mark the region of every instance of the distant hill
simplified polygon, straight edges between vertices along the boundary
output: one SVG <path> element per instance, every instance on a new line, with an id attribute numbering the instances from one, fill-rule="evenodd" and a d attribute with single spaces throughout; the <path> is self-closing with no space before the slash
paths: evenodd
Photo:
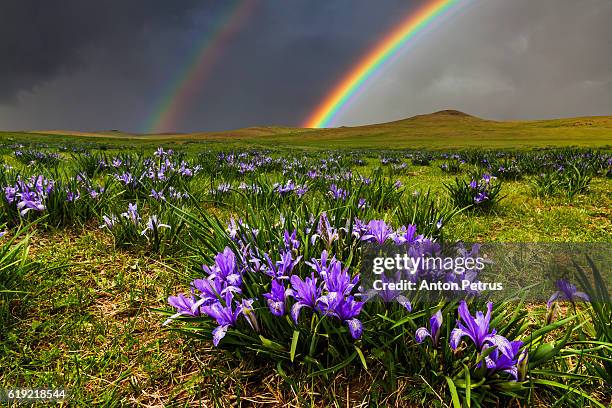
<path id="1" fill-rule="evenodd" d="M 94 132 L 52 131 L 42 131 L 30 132 L 42 135 L 62 135 L 89 138 L 97 138 L 156 141 L 174 141 L 178 143 L 193 141 L 204 141 L 278 146 L 279 145 L 327 148 L 456 148 L 483 147 L 507 148 L 518 147 L 579 146 L 612 146 L 612 116 L 601 116 L 525 121 L 496 121 L 479 118 L 457 110 L 444 110 L 438 112 L 416 116 L 391 122 L 361 126 L 317 129 L 263 126 L 216 132 L 201 132 L 178 134 L 161 134 L 153 135 L 133 134 L 117 131 Z"/>

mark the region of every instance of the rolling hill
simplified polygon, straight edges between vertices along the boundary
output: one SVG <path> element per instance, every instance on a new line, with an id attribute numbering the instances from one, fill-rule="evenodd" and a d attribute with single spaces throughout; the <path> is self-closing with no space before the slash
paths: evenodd
<path id="1" fill-rule="evenodd" d="M 446 110 L 385 123 L 360 126 L 319 129 L 280 127 L 252 127 L 228 131 L 146 135 L 116 131 L 94 132 L 77 132 L 60 130 L 28 132 L 32 135 L 52 135 L 56 137 L 70 136 L 88 139 L 107 139 L 136 141 L 189 143 L 200 141 L 277 146 L 281 145 L 299 147 L 328 148 L 454 148 L 489 147 L 495 148 L 567 146 L 590 146 L 595 147 L 612 146 L 612 116 L 602 116 L 520 121 L 498 121 L 482 119 L 456 110 Z"/>

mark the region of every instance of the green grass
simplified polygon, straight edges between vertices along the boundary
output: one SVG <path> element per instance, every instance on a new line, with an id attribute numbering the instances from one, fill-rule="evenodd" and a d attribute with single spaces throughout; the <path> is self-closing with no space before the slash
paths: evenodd
<path id="1" fill-rule="evenodd" d="M 37 229 L 31 238 L 31 255 L 41 266 L 26 275 L 28 293 L 12 310 L 15 320 L 0 343 L 0 386 L 65 387 L 72 390 L 70 406 L 151 406 L 155 405 L 202 406 L 300 405 L 365 406 L 385 405 L 408 395 L 416 402 L 423 398 L 413 378 L 400 378 L 397 390 L 390 396 L 380 371 L 360 371 L 356 376 L 344 371 L 326 381 L 298 380 L 288 387 L 271 363 L 258 360 L 238 361 L 231 355 L 212 351 L 210 344 L 188 339 L 162 327 L 163 318 L 151 309 L 166 307 L 167 296 L 180 290 L 186 279 L 188 254 L 161 256 L 142 250 L 114 250 L 109 236 L 94 222 L 62 229 Z M 610 143 L 610 120 L 594 125 L 570 126 L 568 121 L 552 121 L 514 124 L 483 123 L 462 117 L 463 125 L 437 123 L 419 133 L 411 122 L 374 127 L 357 137 L 353 130 L 315 131 L 296 134 L 279 132 L 271 136 L 239 136 L 239 141 L 214 137 L 179 136 L 175 138 L 141 136 L 138 141 L 119 135 L 113 138 L 31 135 L 16 133 L 0 134 L 3 141 L 45 141 L 49 143 L 96 142 L 116 153 L 126 146 L 135 149 L 149 149 L 163 142 L 182 144 L 190 152 L 212 147 L 216 149 L 246 140 L 257 145 L 319 148 L 383 146 L 393 148 L 428 146 L 432 148 L 477 147 L 487 140 L 487 148 L 537 147 L 550 144 L 592 146 Z M 592 182 L 589 194 L 569 199 L 565 197 L 535 197 L 527 180 L 504 183 L 503 200 L 490 214 L 461 213 L 445 226 L 452 238 L 466 241 L 523 242 L 612 242 L 612 179 L 599 177 Z M 429 190 L 443 201 L 448 201 L 443 184 L 455 179 L 438 168 L 441 161 L 436 160 L 429 166 L 409 166 L 408 171 L 398 177 L 409 190 Z M 226 220 L 236 209 L 214 208 L 214 212 Z M 378 159 L 369 159 L 364 173 L 376 166 Z M 4 162 L 20 166 L 7 152 Z M 542 400 L 540 406 L 547 406 L 551 400 Z M 607 395 L 595 395 L 605 402 Z M 438 400 L 433 406 L 443 406 Z"/>

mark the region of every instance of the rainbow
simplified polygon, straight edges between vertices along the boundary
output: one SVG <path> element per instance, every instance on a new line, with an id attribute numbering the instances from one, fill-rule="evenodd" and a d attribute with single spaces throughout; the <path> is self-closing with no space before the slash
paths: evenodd
<path id="1" fill-rule="evenodd" d="M 221 53 L 224 47 L 234 33 L 239 30 L 243 22 L 250 14 L 257 0 L 236 0 L 223 19 L 219 20 L 213 29 L 206 33 L 195 49 L 188 61 L 166 88 L 153 112 L 142 127 L 145 133 L 159 133 L 176 131 L 181 115 L 193 101 Z"/>
<path id="2" fill-rule="evenodd" d="M 407 42 L 436 19 L 444 14 L 460 0 L 431 0 L 415 13 L 411 14 L 385 37 L 341 80 L 316 108 L 303 124 L 304 127 L 314 128 L 327 127 L 339 112 L 347 103 L 381 67 L 385 65 Z"/>

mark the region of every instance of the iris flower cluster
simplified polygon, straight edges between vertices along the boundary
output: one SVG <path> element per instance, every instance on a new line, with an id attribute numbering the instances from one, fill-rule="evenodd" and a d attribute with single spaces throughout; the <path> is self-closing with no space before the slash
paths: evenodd
<path id="1" fill-rule="evenodd" d="M 204 265 L 203 270 L 206 275 L 203 279 L 196 279 L 191 282 L 191 293 L 189 297 L 182 294 L 168 297 L 168 303 L 176 309 L 177 313 L 170 317 L 164 324 L 168 324 L 171 320 L 181 316 L 198 316 L 205 315 L 210 317 L 216 321 L 217 327 L 212 331 L 213 343 L 216 347 L 225 336 L 229 328 L 237 325 L 240 315 L 244 317 L 253 330 L 260 331 L 252 304 L 254 300 L 242 298 L 239 302 L 237 295 L 242 294 L 242 272 L 238 267 L 234 253 L 230 248 L 226 247 L 223 252 L 216 255 L 214 264 L 210 266 Z"/>
<path id="2" fill-rule="evenodd" d="M 486 314 L 478 310 L 475 315 L 471 314 L 465 301 L 461 301 L 458 308 L 459 319 L 456 323 L 456 327 L 451 331 L 449 343 L 451 349 L 457 353 L 464 337 L 473 344 L 479 354 L 483 354 L 488 348 L 496 348 L 485 355 L 484 360 L 487 376 L 499 372 L 509 373 L 515 382 L 519 379 L 519 369 L 526 363 L 527 352 L 521 349 L 524 343 L 520 340 L 512 341 L 496 333 L 496 329 L 490 327 L 492 311 L 492 302 L 487 303 L 487 309 Z M 443 321 L 443 313 L 439 310 L 430 318 L 429 328 L 423 327 L 418 328 L 415 333 L 415 340 L 420 344 L 429 338 L 434 347 L 438 347 L 440 343 L 440 338 Z M 477 367 L 483 367 L 481 362 Z"/>
<path id="3" fill-rule="evenodd" d="M 16 208 L 21 216 L 25 216 L 30 211 L 41 212 L 46 209 L 45 201 L 49 195 L 53 190 L 55 186 L 55 182 L 41 175 L 32 177 L 28 180 L 23 180 L 19 177 L 14 185 L 4 187 L 4 195 L 5 199 L 8 204 L 15 204 Z"/>
<path id="4" fill-rule="evenodd" d="M 484 174 L 480 180 L 472 179 L 468 186 L 473 190 L 473 198 L 475 204 L 479 204 L 490 199 L 489 192 L 491 185 L 491 181 L 495 178 L 488 174 Z"/>

